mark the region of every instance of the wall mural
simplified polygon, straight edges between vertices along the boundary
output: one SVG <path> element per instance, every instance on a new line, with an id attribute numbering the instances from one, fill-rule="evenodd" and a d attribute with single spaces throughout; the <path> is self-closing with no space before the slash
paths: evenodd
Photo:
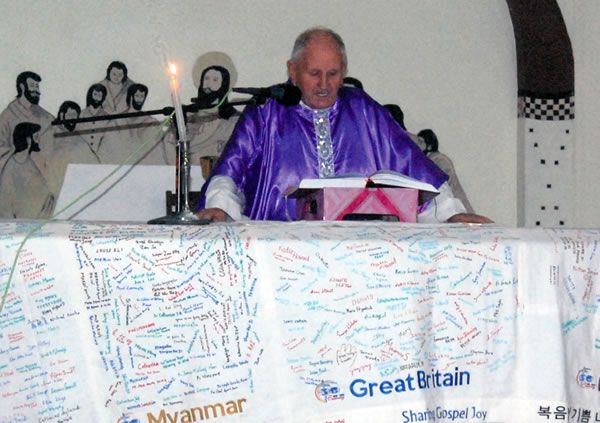
<path id="1" fill-rule="evenodd" d="M 108 65 L 104 79 L 90 85 L 85 95 L 85 106 L 69 99 L 61 103 L 56 115 L 61 124 L 52 124 L 56 117 L 40 105 L 42 76 L 32 71 L 21 72 L 16 79 L 16 96 L 0 114 L 0 219 L 20 218 L 27 219 L 51 219 L 63 182 L 68 164 L 116 164 L 174 165 L 176 158 L 176 138 L 174 128 L 163 132 L 160 119 L 147 115 L 138 115 L 111 118 L 112 115 L 141 112 L 150 92 L 149 87 L 132 79 L 125 63 L 115 60 Z M 188 114 L 188 134 L 190 138 L 190 159 L 192 165 L 201 165 L 205 179 L 228 139 L 240 114 L 228 101 L 227 95 L 237 81 L 237 71 L 230 57 L 223 52 L 208 52 L 197 59 L 192 72 L 193 81 L 198 90 L 198 96 L 192 100 L 198 107 L 198 111 Z M 89 120 L 71 122 L 67 120 L 84 118 Z M 103 119 L 93 121 L 94 116 Z"/>

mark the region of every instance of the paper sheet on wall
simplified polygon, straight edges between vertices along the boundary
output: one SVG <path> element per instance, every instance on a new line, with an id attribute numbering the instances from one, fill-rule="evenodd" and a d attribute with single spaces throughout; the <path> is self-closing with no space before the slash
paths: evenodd
<path id="1" fill-rule="evenodd" d="M 121 168 L 98 188 L 59 215 L 59 219 L 98 221 L 131 222 L 143 222 L 166 215 L 166 191 L 175 192 L 175 166 L 163 165 L 126 165 Z M 56 214 L 116 169 L 117 165 L 69 164 L 55 210 Z M 192 166 L 190 172 L 190 190 L 199 191 L 204 183 L 200 166 Z"/>

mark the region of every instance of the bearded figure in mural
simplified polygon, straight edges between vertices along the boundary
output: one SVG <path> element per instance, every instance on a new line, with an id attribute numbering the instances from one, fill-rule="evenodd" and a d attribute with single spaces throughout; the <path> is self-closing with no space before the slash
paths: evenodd
<path id="1" fill-rule="evenodd" d="M 90 148 L 103 164 L 109 163 L 109 149 L 108 132 L 114 129 L 114 123 L 109 120 L 99 120 L 97 121 L 84 122 L 77 124 L 78 132 L 84 139 Z M 80 113 L 81 118 L 103 117 L 109 115 L 103 107 L 107 97 L 107 88 L 103 85 L 98 83 L 89 86 L 86 96 L 86 107 Z"/>
<path id="2" fill-rule="evenodd" d="M 237 80 L 237 72 L 232 60 L 227 54 L 220 52 L 208 52 L 197 59 L 193 68 L 192 75 L 194 83 L 198 90 L 198 97 L 192 100 L 200 108 L 196 113 L 187 115 L 187 132 L 190 139 L 190 161 L 192 165 L 200 165 L 205 180 L 210 173 L 213 164 L 219 157 L 235 126 L 240 114 L 228 101 L 227 95 L 235 84 Z"/>
<path id="3" fill-rule="evenodd" d="M 165 145 L 165 134 L 161 129 L 161 122 L 152 116 L 148 115 L 143 116 L 133 116 L 121 119 L 120 127 L 124 127 L 128 129 L 128 134 L 123 139 L 127 137 L 131 140 L 131 145 L 135 154 L 135 164 L 156 165 L 163 165 L 168 164 L 167 159 L 167 150 L 173 147 Z M 148 95 L 149 90 L 147 86 L 136 82 L 129 87 L 127 95 L 127 100 L 128 108 L 124 113 L 130 113 L 141 112 Z"/>
<path id="4" fill-rule="evenodd" d="M 66 122 L 61 125 L 56 127 L 54 135 L 53 150 L 47 161 L 48 184 L 52 193 L 58 198 L 64 179 L 68 164 L 100 164 L 100 159 L 92 147 L 80 134 L 78 130 L 78 124 L 75 122 Z M 76 102 L 68 100 L 62 103 L 58 111 L 58 119 L 62 121 L 76 119 L 80 117 L 81 113 L 81 108 Z"/>
<path id="5" fill-rule="evenodd" d="M 27 122 L 34 123 L 40 126 L 38 133 L 39 145 L 42 154 L 35 158 L 38 168 L 43 172 L 45 168 L 45 154 L 51 147 L 53 131 L 51 125 L 52 120 L 54 119 L 53 115 L 39 105 L 41 94 L 40 88 L 41 78 L 36 72 L 26 71 L 21 73 L 17 76 L 16 83 L 17 95 L 0 114 L 0 172 L 13 152 L 14 152 L 13 135 L 14 130 L 17 125 L 22 122 Z"/>

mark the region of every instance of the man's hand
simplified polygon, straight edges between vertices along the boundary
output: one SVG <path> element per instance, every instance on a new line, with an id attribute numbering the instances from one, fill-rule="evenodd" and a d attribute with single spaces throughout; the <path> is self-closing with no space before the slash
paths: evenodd
<path id="1" fill-rule="evenodd" d="M 227 219 L 227 215 L 225 211 L 219 208 L 209 208 L 198 211 L 196 214 L 200 219 L 207 219 L 216 222 L 225 222 Z"/>
<path id="2" fill-rule="evenodd" d="M 460 213 L 450 217 L 447 221 L 449 223 L 468 223 L 485 224 L 494 223 L 492 220 L 484 216 L 479 215 L 475 214 L 465 213 Z"/>

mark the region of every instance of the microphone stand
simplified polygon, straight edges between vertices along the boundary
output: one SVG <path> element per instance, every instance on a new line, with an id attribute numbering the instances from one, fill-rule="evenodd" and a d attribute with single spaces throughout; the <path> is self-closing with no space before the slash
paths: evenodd
<path id="1" fill-rule="evenodd" d="M 173 116 L 173 121 L 176 133 L 177 140 L 176 149 L 176 185 L 177 207 L 176 213 L 172 215 L 168 215 L 153 219 L 146 223 L 150 224 L 196 225 L 204 225 L 212 222 L 211 220 L 198 218 L 191 210 L 189 204 L 190 179 L 189 140 L 182 140 L 180 137 L 175 116 Z M 132 117 L 154 115 L 161 114 L 167 116 L 173 114 L 174 107 L 163 107 L 165 108 L 146 111 L 141 111 L 126 113 L 60 120 L 58 118 L 51 122 L 52 125 L 58 125 L 68 123 L 77 123 L 101 121 Z M 184 119 L 188 112 L 196 112 L 202 109 L 208 109 L 215 106 L 203 107 L 196 104 L 183 105 Z M 237 105 L 256 104 L 260 104 L 261 99 L 252 98 L 248 100 L 243 100 L 227 103 L 233 106 Z"/>

